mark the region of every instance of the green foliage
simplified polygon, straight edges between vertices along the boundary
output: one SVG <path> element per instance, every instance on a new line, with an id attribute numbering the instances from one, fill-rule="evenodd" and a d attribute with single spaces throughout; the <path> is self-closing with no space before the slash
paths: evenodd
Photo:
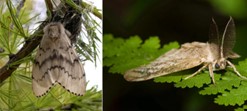
<path id="1" fill-rule="evenodd" d="M 193 77 L 186 80 L 180 81 L 182 82 L 178 82 L 174 85 L 177 87 L 185 88 L 186 87 L 193 88 L 191 87 L 196 87 L 200 88 L 205 84 L 210 84 L 211 82 L 211 78 L 210 78 L 208 73 L 201 73 Z"/>
<path id="2" fill-rule="evenodd" d="M 86 7 L 82 6 L 82 8 L 76 5 L 73 1 L 74 0 L 63 0 L 61 1 L 66 3 L 75 9 L 81 12 L 83 20 L 82 18 L 82 22 L 83 26 L 82 35 L 87 39 L 82 39 L 82 37 L 79 38 L 78 43 L 76 46 L 78 52 L 86 58 L 86 60 L 91 60 L 89 61 L 95 62 L 95 66 L 96 64 L 96 58 L 97 60 L 99 49 L 98 51 L 98 46 L 101 41 L 97 34 L 97 33 L 102 34 L 100 24 L 96 22 L 95 17 L 94 19 L 91 13 L 93 13 L 96 17 L 100 18 L 102 15 L 99 13 L 98 12 L 95 7 L 88 4 L 87 5 Z M 81 4 L 86 5 L 86 4 L 83 0 Z M 97 13 L 97 15 L 94 14 Z"/>
<path id="3" fill-rule="evenodd" d="M 223 94 L 218 96 L 215 100 L 215 102 L 222 105 L 222 104 L 227 106 L 228 105 L 234 105 L 238 104 L 239 105 L 243 105 L 245 100 L 247 100 L 247 95 L 246 93 L 247 89 L 246 85 L 242 85 L 237 88 L 235 89 L 232 89 L 228 92 L 223 92 Z"/>
<path id="4" fill-rule="evenodd" d="M 226 72 L 222 71 L 215 71 L 214 73 L 216 84 L 212 84 L 211 79 L 207 70 L 205 70 L 191 78 L 185 80 L 184 78 L 194 73 L 200 66 L 191 69 L 178 72 L 164 76 L 158 77 L 154 79 L 154 82 L 165 83 L 165 82 L 170 83 L 174 83 L 175 87 L 182 88 L 187 88 L 185 87 L 191 88 L 195 87 L 200 88 L 199 94 L 204 95 L 217 95 L 214 102 L 221 105 L 233 105 L 231 106 L 237 105 L 242 106 L 247 99 L 247 81 L 243 80 L 234 73 L 233 69 L 229 68 L 226 69 Z M 104 35 L 103 44 L 104 44 L 103 53 L 104 53 L 103 60 L 104 66 L 110 67 L 109 72 L 113 73 L 117 73 L 124 74 L 124 72 L 128 70 L 142 65 L 147 64 L 164 53 L 173 48 L 177 48 L 179 47 L 177 42 L 172 42 L 160 48 L 158 37 L 151 37 L 144 42 L 137 36 L 133 36 L 126 40 L 121 38 L 115 38 L 111 35 Z M 247 63 L 247 59 L 243 61 L 240 61 L 239 64 L 235 64 L 237 69 L 243 76 L 247 76 L 247 69 L 246 71 Z M 238 110 L 243 109 L 242 107 Z M 246 109 L 246 106 L 243 107 Z"/>
<path id="5" fill-rule="evenodd" d="M 104 56 L 103 54 L 104 62 L 103 66 L 112 66 L 109 71 L 113 73 L 122 73 L 122 74 L 128 69 L 139 66 L 143 64 L 147 64 L 151 61 L 158 57 L 158 56 L 172 48 L 177 47 L 178 47 L 178 43 L 176 42 L 172 42 L 169 44 L 160 49 L 159 41 L 158 37 L 151 37 L 142 44 L 140 43 L 144 42 L 137 36 L 133 36 L 129 38 L 131 39 L 125 40 L 120 38 L 114 39 L 112 35 L 104 35 L 104 39 L 103 46 L 104 46 L 103 50 Z"/>
<path id="6" fill-rule="evenodd" d="M 227 90 L 231 90 L 234 87 L 239 87 L 240 83 L 241 80 L 240 80 L 238 76 L 237 77 L 234 73 L 230 72 L 227 72 L 222 78 L 221 76 L 221 80 L 216 81 L 216 84 L 211 84 L 207 87 L 205 87 L 204 90 L 199 91 L 201 92 L 199 93 L 203 95 L 207 95 L 214 94 L 223 93 Z M 219 75 L 218 73 L 217 75 Z"/>
<path id="7" fill-rule="evenodd" d="M 235 111 L 245 111 L 247 109 L 247 105 L 243 105 L 243 107 L 235 109 Z"/>

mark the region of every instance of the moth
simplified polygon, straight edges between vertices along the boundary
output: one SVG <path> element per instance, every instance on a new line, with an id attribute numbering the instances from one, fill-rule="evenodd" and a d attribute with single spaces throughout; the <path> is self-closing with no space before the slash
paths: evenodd
<path id="1" fill-rule="evenodd" d="M 209 40 L 207 43 L 197 42 L 188 43 L 182 44 L 179 49 L 173 49 L 169 51 L 152 62 L 150 64 L 141 66 L 140 67 L 129 70 L 124 74 L 124 78 L 128 81 L 142 81 L 151 79 L 157 77 L 170 74 L 176 72 L 192 68 L 198 66 L 203 65 L 196 72 L 189 76 L 184 79 L 190 78 L 194 76 L 203 70 L 203 69 L 208 68 L 211 79 L 215 83 L 213 71 L 225 69 L 227 65 L 233 68 L 234 72 L 240 77 L 247 80 L 247 78 L 241 75 L 237 70 L 234 65 L 227 58 L 233 59 L 241 57 L 236 53 L 232 51 L 235 43 L 236 34 L 235 33 L 235 25 L 231 16 L 229 20 L 226 25 L 222 36 L 219 36 L 219 33 L 217 25 L 214 19 L 212 17 L 212 22 L 210 26 L 209 35 Z"/>
<path id="2" fill-rule="evenodd" d="M 44 34 L 40 44 L 33 64 L 32 75 L 32 85 L 34 94 L 38 97 L 45 95 L 51 88 L 51 87 L 57 83 L 61 85 L 65 89 L 73 94 L 78 95 L 83 95 L 85 93 L 86 85 L 86 80 L 85 76 L 84 65 L 82 64 L 81 63 L 79 58 L 74 48 L 71 43 L 69 38 L 71 34 L 70 33 L 70 32 L 66 30 L 62 24 L 57 22 L 52 22 L 45 26 L 43 30 Z"/>

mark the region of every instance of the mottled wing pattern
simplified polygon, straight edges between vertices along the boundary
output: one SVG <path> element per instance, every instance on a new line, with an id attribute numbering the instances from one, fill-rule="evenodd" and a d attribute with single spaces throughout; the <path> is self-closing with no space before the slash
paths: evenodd
<path id="1" fill-rule="evenodd" d="M 187 43 L 182 45 L 180 49 L 174 49 L 161 56 L 149 64 L 136 68 L 130 70 L 125 73 L 124 78 L 128 81 L 142 81 L 146 80 L 165 75 L 175 72 L 181 71 L 187 69 L 189 69 L 202 64 L 202 63 L 206 61 L 208 54 L 207 50 L 208 44 L 206 43 L 192 42 L 194 43 Z"/>
<path id="2" fill-rule="evenodd" d="M 82 95 L 85 93 L 86 85 L 85 73 L 84 71 L 83 64 L 81 64 L 78 56 L 75 50 L 71 45 L 68 35 L 66 35 L 64 27 L 59 23 L 52 23 L 45 27 L 48 29 L 44 31 L 44 35 L 41 42 L 36 55 L 35 61 L 33 65 L 32 77 L 33 79 L 33 90 L 35 95 L 39 97 L 45 95 L 49 90 L 55 83 L 59 83 L 61 85 L 70 92 L 76 95 Z M 47 33 L 51 33 L 49 29 L 50 26 L 56 26 L 60 29 L 59 30 L 57 34 L 59 34 L 59 38 L 55 39 L 57 40 L 52 41 Z"/>

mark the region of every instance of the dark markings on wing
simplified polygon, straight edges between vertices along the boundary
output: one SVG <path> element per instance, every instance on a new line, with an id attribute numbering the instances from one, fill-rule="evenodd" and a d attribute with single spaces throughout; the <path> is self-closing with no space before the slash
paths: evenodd
<path id="1" fill-rule="evenodd" d="M 35 59 L 34 62 L 37 66 L 39 66 L 40 69 L 45 63 L 52 61 L 51 60 L 66 61 L 66 63 L 68 63 L 72 66 L 74 66 L 75 63 L 79 63 L 80 62 L 79 57 L 74 59 L 73 61 L 69 60 L 61 55 L 59 54 L 55 54 L 54 52 L 54 54 L 45 59 L 41 62 L 40 62 Z"/>
<path id="2" fill-rule="evenodd" d="M 64 73 L 68 74 L 68 77 L 71 77 L 73 79 L 83 79 L 85 76 L 85 72 L 83 73 L 81 77 L 74 77 L 71 73 L 70 75 L 69 71 L 66 71 L 64 67 L 56 65 L 54 66 L 53 66 L 47 69 L 46 73 L 45 71 L 44 73 L 40 79 L 34 78 L 32 75 L 32 78 L 38 82 L 39 81 L 43 81 L 43 79 L 44 79 L 47 74 L 48 76 L 48 71 L 51 71 L 57 68 L 61 70 L 62 71 L 63 69 Z"/>

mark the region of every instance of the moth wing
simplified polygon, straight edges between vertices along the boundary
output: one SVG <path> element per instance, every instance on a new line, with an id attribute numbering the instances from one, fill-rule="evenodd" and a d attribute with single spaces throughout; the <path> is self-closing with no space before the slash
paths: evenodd
<path id="1" fill-rule="evenodd" d="M 125 73 L 124 78 L 128 81 L 142 81 L 151 79 L 157 77 L 170 74 L 176 72 L 192 68 L 200 65 L 204 62 L 205 62 L 207 56 L 207 52 L 205 52 L 205 48 L 206 44 L 196 42 L 194 43 L 189 43 L 182 45 L 183 46 L 179 49 L 174 49 L 161 56 L 149 64 L 136 68 L 130 70 Z"/>
<path id="2" fill-rule="evenodd" d="M 40 49 L 39 49 L 36 55 L 36 57 L 35 61 L 33 65 L 32 74 L 32 84 L 33 90 L 35 95 L 38 96 L 38 97 L 43 95 L 47 93 L 49 89 L 53 86 L 56 81 L 57 75 L 52 74 L 53 71 L 49 70 L 49 67 L 53 66 L 51 64 L 47 64 L 46 63 L 47 67 L 43 67 L 40 63 L 46 59 L 44 51 L 43 51 Z"/>
<path id="3" fill-rule="evenodd" d="M 86 90 L 86 80 L 85 76 L 84 65 L 82 64 L 81 63 L 78 57 L 76 52 L 73 48 L 69 48 L 69 50 L 68 51 L 64 50 L 63 49 L 65 57 L 70 57 L 66 60 L 62 61 L 61 66 L 65 69 L 61 69 L 60 73 L 59 74 L 57 82 L 70 92 L 76 95 L 84 95 L 84 94 Z"/>
<path id="4" fill-rule="evenodd" d="M 41 96 L 47 93 L 52 86 L 57 82 L 70 92 L 77 95 L 83 95 L 85 92 L 86 83 L 85 74 L 83 66 L 80 62 L 75 50 L 71 47 L 68 47 L 68 49 L 64 49 L 54 48 L 57 50 L 54 54 L 53 49 L 44 51 L 40 50 L 38 51 L 35 64 L 33 64 L 33 90 L 35 95 L 37 96 Z"/>

